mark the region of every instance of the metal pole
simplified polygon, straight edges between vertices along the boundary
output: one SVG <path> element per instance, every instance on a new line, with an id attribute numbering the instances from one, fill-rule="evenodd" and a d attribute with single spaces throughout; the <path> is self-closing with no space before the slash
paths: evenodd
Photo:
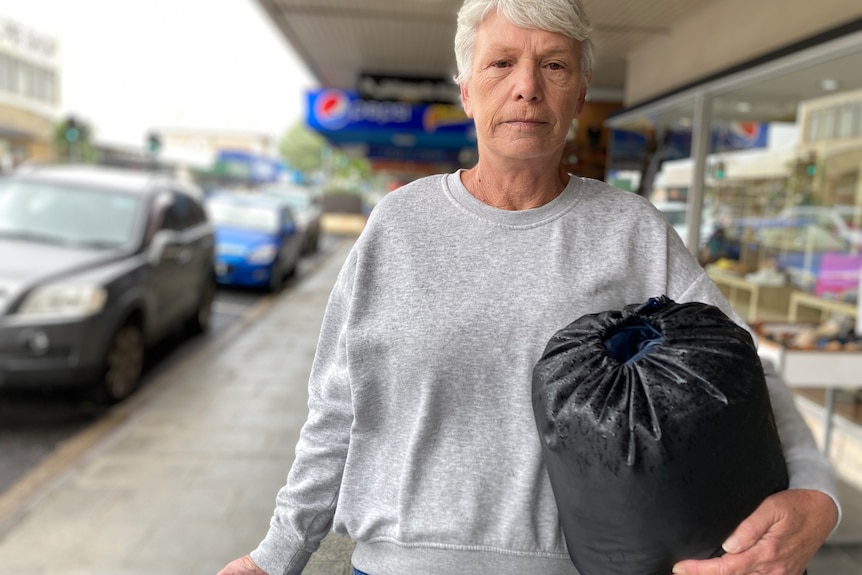
<path id="1" fill-rule="evenodd" d="M 694 112 L 692 126 L 692 146 L 691 150 L 693 162 L 692 179 L 687 200 L 688 207 L 686 216 L 687 222 L 687 234 L 686 243 L 689 249 L 694 255 L 698 256 L 700 245 L 700 233 L 702 222 L 704 187 L 706 168 L 706 159 L 709 152 L 710 140 L 711 110 L 711 99 L 709 95 L 702 91 L 696 94 L 694 98 Z"/>
<path id="2" fill-rule="evenodd" d="M 833 386 L 826 389 L 825 414 L 824 419 L 823 442 L 822 451 L 826 457 L 829 457 L 830 446 L 833 423 L 833 416 L 835 409 L 835 400 L 836 390 Z"/>

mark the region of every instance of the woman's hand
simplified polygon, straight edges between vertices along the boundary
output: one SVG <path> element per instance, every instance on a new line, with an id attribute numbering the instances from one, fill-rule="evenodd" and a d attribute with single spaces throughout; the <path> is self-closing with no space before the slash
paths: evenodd
<path id="1" fill-rule="evenodd" d="M 217 575 L 269 575 L 256 565 L 249 555 L 247 555 L 234 560 L 226 565 L 223 569 L 219 571 Z"/>
<path id="2" fill-rule="evenodd" d="M 822 492 L 812 490 L 792 489 L 779 492 L 767 498 L 749 517 L 744 520 L 723 544 L 726 554 L 721 557 L 707 560 L 688 560 L 677 563 L 673 569 L 673 574 L 702 575 L 801 575 L 811 559 L 829 535 L 836 524 L 838 511 L 832 499 Z"/>

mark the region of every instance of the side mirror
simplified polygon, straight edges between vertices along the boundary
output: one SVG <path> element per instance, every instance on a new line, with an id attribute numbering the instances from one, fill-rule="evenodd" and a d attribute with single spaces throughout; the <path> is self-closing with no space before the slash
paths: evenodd
<path id="1" fill-rule="evenodd" d="M 158 266 L 162 261 L 165 251 L 168 246 L 176 241 L 176 232 L 169 230 L 159 230 L 154 235 L 150 243 L 148 250 L 148 260 L 151 266 Z"/>

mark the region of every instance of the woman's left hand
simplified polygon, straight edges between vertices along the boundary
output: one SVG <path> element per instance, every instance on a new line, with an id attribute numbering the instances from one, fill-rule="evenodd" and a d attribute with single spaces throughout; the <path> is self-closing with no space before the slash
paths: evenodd
<path id="1" fill-rule="evenodd" d="M 832 499 L 821 491 L 798 489 L 790 489 L 771 495 L 747 518 L 740 524 L 723 545 L 726 554 L 721 557 L 705 560 L 689 560 L 678 562 L 673 568 L 673 574 L 702 575 L 801 575 L 814 555 L 829 535 L 836 524 L 838 511 Z"/>

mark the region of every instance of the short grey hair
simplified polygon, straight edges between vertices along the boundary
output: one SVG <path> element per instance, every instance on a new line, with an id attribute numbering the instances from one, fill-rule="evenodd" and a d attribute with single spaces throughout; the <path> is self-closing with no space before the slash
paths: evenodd
<path id="1" fill-rule="evenodd" d="M 454 45 L 458 72 L 454 79 L 460 85 L 468 80 L 472 71 L 473 50 L 478 29 L 486 17 L 494 10 L 502 14 L 515 25 L 526 28 L 542 30 L 561 34 L 581 42 L 582 49 L 580 66 L 582 81 L 586 82 L 590 76 L 593 64 L 593 46 L 589 37 L 592 27 L 580 0 L 466 0 L 458 12 L 457 27 Z"/>

